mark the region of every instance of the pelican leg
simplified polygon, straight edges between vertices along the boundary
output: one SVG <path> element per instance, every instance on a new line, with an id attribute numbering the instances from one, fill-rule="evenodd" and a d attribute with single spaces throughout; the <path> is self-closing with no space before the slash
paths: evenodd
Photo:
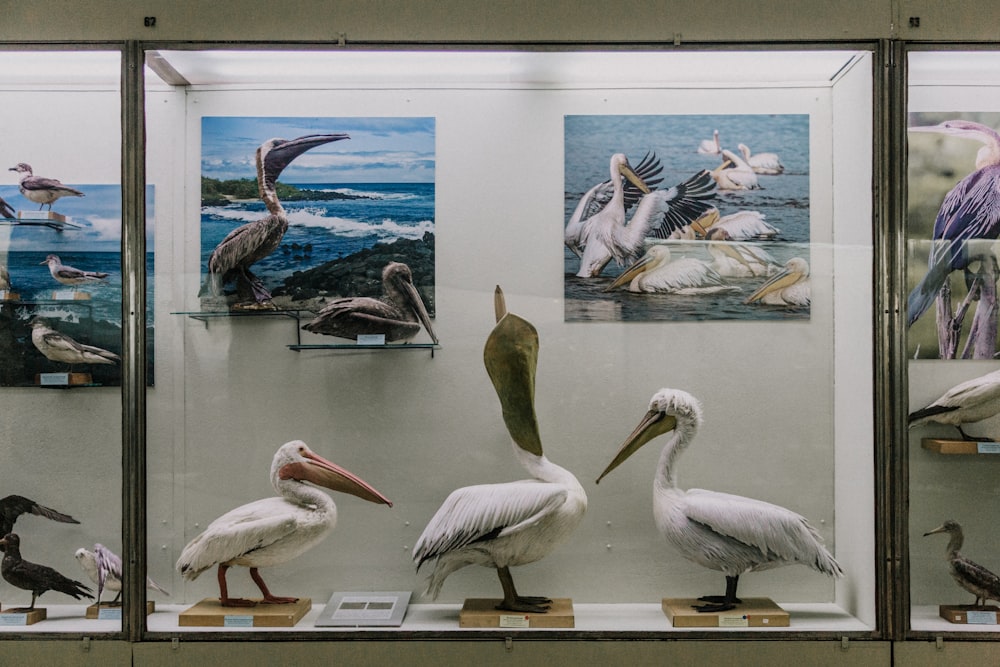
<path id="1" fill-rule="evenodd" d="M 960 434 L 963 440 L 971 442 L 991 442 L 992 438 L 988 437 L 978 436 L 973 436 L 968 434 L 962 429 L 961 425 L 955 425 Z"/>
<path id="2" fill-rule="evenodd" d="M 551 605 L 551 599 L 543 597 L 518 596 L 508 567 L 501 567 L 496 569 L 504 592 L 504 599 L 496 608 L 500 610 L 526 612 L 545 613 Z"/>
<path id="3" fill-rule="evenodd" d="M 697 598 L 701 601 L 708 603 L 704 605 L 692 605 L 693 608 L 700 613 L 725 611 L 733 609 L 743 601 L 736 597 L 738 583 L 738 575 L 736 576 L 726 576 L 726 593 L 722 596 L 704 596 Z"/>
<path id="4" fill-rule="evenodd" d="M 224 607 L 246 607 L 255 606 L 255 601 L 239 598 L 229 598 L 226 580 L 226 572 L 230 566 L 220 564 L 218 568 L 218 572 L 217 576 L 220 590 L 220 604 Z"/>
<path id="5" fill-rule="evenodd" d="M 290 604 L 299 600 L 295 597 L 277 597 L 271 594 L 259 573 L 258 568 L 250 567 L 250 573 L 251 577 L 261 591 L 264 597 L 263 604 Z"/>

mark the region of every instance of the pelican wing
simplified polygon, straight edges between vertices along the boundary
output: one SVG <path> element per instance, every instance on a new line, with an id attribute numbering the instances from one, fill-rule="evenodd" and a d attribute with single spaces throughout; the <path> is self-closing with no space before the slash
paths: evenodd
<path id="1" fill-rule="evenodd" d="M 528 480 L 508 483 L 481 485 L 459 488 L 450 494 L 424 530 L 413 550 L 413 559 L 419 567 L 425 561 L 477 542 L 514 534 L 527 528 L 563 504 L 567 494 L 566 489 L 558 485 Z"/>
<path id="2" fill-rule="evenodd" d="M 665 191 L 658 190 L 642 198 L 630 224 L 648 219 L 648 229 L 644 235 L 664 239 L 674 232 L 691 223 L 712 206 L 711 201 L 716 197 L 716 184 L 709 171 L 704 170 Z M 640 213 L 644 205 L 650 207 L 641 218 Z"/>
<path id="3" fill-rule="evenodd" d="M 67 191 L 73 193 L 82 194 L 76 189 L 63 185 L 60 180 L 45 177 L 31 176 L 21 181 L 20 184 L 25 190 L 32 191 L 46 191 L 55 189 Z"/>
<path id="4" fill-rule="evenodd" d="M 805 518 L 790 510 L 767 502 L 729 494 L 698 489 L 687 491 L 683 510 L 688 519 L 703 524 L 715 532 L 755 548 L 768 557 L 775 556 L 780 560 L 800 562 L 828 574 L 838 575 L 842 573 L 841 568 L 822 545 L 822 539 Z"/>
<path id="5" fill-rule="evenodd" d="M 988 591 L 991 595 L 988 599 L 999 599 L 995 595 L 1000 595 L 1000 577 L 984 567 L 966 558 L 956 558 L 949 561 L 956 577 L 984 591 Z"/>
<path id="6" fill-rule="evenodd" d="M 189 580 L 196 578 L 202 571 L 217 564 L 224 563 L 283 539 L 295 531 L 297 524 L 294 513 L 295 506 L 282 498 L 275 497 L 260 500 L 237 508 L 223 515 L 214 521 L 185 547 L 177 561 L 176 568 Z"/>

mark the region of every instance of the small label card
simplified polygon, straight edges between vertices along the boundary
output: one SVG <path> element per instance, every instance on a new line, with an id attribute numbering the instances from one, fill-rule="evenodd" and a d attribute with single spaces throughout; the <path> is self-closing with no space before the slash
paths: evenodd
<path id="1" fill-rule="evenodd" d="M 1000 442 L 977 442 L 977 453 L 982 454 L 1000 454 Z"/>
<path id="2" fill-rule="evenodd" d="M 252 615 L 224 615 L 224 627 L 231 628 L 252 628 L 253 626 L 254 620 Z"/>
<path id="3" fill-rule="evenodd" d="M 68 386 L 70 378 L 68 373 L 41 373 L 39 376 L 39 381 L 42 386 Z"/>
<path id="4" fill-rule="evenodd" d="M 980 611 L 970 610 L 966 612 L 966 622 L 969 624 L 986 624 L 993 625 L 997 624 L 997 613 L 994 611 Z"/>
<path id="5" fill-rule="evenodd" d="M 358 592 L 348 593 L 336 592 L 314 623 L 318 626 L 401 626 L 410 598 L 410 592 Z"/>
<path id="6" fill-rule="evenodd" d="M 27 625 L 27 613 L 4 613 L 0 615 L 0 626 L 23 626 Z"/>
<path id="7" fill-rule="evenodd" d="M 122 607 L 107 608 L 103 607 L 98 611 L 98 620 L 122 620 Z"/>
<path id="8" fill-rule="evenodd" d="M 718 627 L 727 627 L 731 628 L 736 627 L 749 627 L 748 617 L 746 615 L 724 614 L 720 614 L 718 618 Z"/>
<path id="9" fill-rule="evenodd" d="M 528 616 L 524 615 L 501 614 L 499 617 L 499 627 L 504 628 L 530 628 L 530 620 Z"/>
<path id="10" fill-rule="evenodd" d="M 357 345 L 385 345 L 385 334 L 359 334 L 357 338 Z"/>

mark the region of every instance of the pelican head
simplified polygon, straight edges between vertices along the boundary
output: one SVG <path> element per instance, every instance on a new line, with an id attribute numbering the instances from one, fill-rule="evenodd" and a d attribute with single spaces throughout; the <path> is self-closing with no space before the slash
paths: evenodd
<path id="1" fill-rule="evenodd" d="M 650 400 L 649 409 L 622 445 L 610 463 L 597 479 L 597 483 L 643 446 L 657 437 L 676 429 L 687 436 L 686 440 L 690 439 L 703 422 L 701 406 L 698 400 L 686 391 L 676 389 L 662 388 Z"/>
<path id="2" fill-rule="evenodd" d="M 266 188 L 273 190 L 277 179 L 280 174 L 292 161 L 303 153 L 318 146 L 335 141 L 350 139 L 349 135 L 341 133 L 325 134 L 308 135 L 290 140 L 275 138 L 265 141 L 257 150 L 258 182 L 262 198 Z"/>
<path id="3" fill-rule="evenodd" d="M 371 502 L 392 506 L 392 502 L 357 476 L 316 454 L 303 441 L 295 440 L 285 444 L 276 452 L 272 462 L 270 477 L 272 485 L 280 495 L 291 480 L 297 483 L 308 482 L 336 491 L 350 494 Z"/>
<path id="4" fill-rule="evenodd" d="M 934 126 L 919 126 L 909 127 L 907 131 L 922 133 L 935 133 L 975 140 L 985 145 L 977 153 L 976 164 L 977 170 L 992 164 L 1000 164 L 1000 134 L 988 126 L 969 120 L 954 119 L 944 121 Z"/>
<path id="5" fill-rule="evenodd" d="M 384 288 L 387 294 L 401 306 L 408 308 L 412 311 L 423 325 L 435 344 L 439 342 L 431 324 L 430 317 L 413 282 L 411 269 L 405 263 L 391 262 L 383 268 L 382 279 Z"/>
<path id="6" fill-rule="evenodd" d="M 613 290 L 623 285 L 629 284 L 632 280 L 643 273 L 652 271 L 670 262 L 671 258 L 670 250 L 664 245 L 654 245 L 646 252 L 644 256 L 637 261 L 630 267 L 620 275 L 609 286 L 604 289 L 605 292 Z"/>
<path id="7" fill-rule="evenodd" d="M 749 296 L 743 303 L 748 304 L 760 301 L 769 302 L 764 299 L 767 295 L 790 287 L 809 278 L 810 272 L 808 263 L 800 257 L 793 257 L 786 262 L 783 270 L 768 280 Z"/>
<path id="8" fill-rule="evenodd" d="M 610 162 L 612 174 L 616 173 L 620 176 L 625 178 L 639 189 L 645 194 L 649 193 L 650 189 L 640 176 L 634 171 L 625 155 L 621 153 L 617 153 L 611 156 Z"/>

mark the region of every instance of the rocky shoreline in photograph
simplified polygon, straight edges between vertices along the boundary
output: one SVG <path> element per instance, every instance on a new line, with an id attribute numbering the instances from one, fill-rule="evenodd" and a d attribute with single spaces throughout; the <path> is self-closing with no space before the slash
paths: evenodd
<path id="1" fill-rule="evenodd" d="M 214 179 L 202 176 L 201 206 L 224 206 L 237 201 L 259 201 L 259 192 L 256 178 L 252 179 L 248 178 L 227 180 Z M 318 201 L 372 199 L 369 196 L 339 192 L 311 190 L 297 187 L 278 182 L 276 186 L 278 196 L 283 202 L 300 201 Z"/>
<path id="2" fill-rule="evenodd" d="M 434 234 L 426 231 L 421 239 L 397 239 L 391 243 L 380 243 L 347 256 L 332 260 L 310 269 L 295 272 L 285 280 L 283 284 L 273 290 L 274 302 L 281 307 L 302 307 L 303 301 L 311 305 L 306 309 L 319 310 L 327 301 L 337 298 L 352 296 L 379 297 L 382 293 L 381 271 L 389 262 L 402 262 L 410 267 L 414 282 L 429 313 L 433 316 L 435 311 L 434 296 Z"/>

